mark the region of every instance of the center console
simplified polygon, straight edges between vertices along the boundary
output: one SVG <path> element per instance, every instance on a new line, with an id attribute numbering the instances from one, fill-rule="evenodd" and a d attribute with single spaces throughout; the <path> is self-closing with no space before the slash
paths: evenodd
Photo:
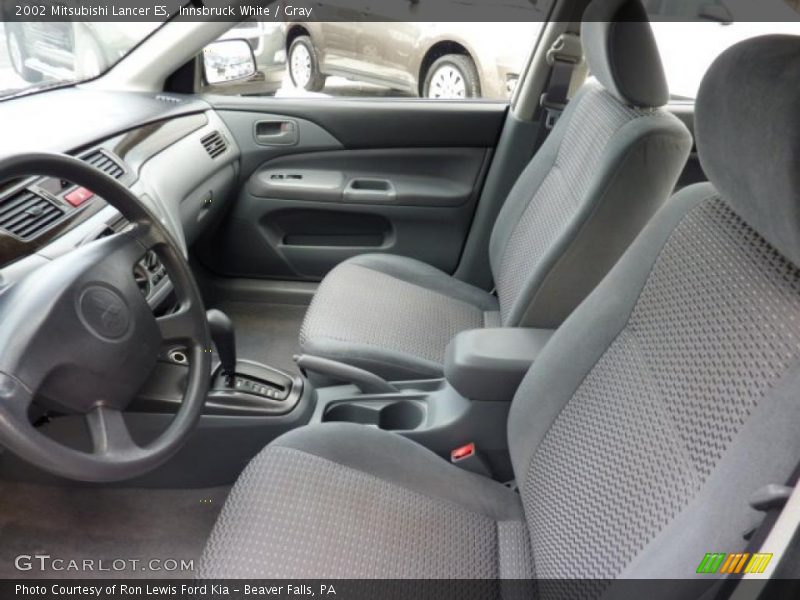
<path id="1" fill-rule="evenodd" d="M 303 389 L 303 380 L 262 364 L 247 360 L 237 360 L 234 327 L 229 317 L 219 310 L 213 309 L 207 313 L 210 332 L 219 356 L 221 366 L 213 373 L 205 414 L 230 414 L 281 415 L 292 411 L 298 403 Z"/>
<path id="2" fill-rule="evenodd" d="M 205 415 L 232 416 L 278 416 L 290 414 L 302 399 L 305 385 L 302 377 L 290 374 L 257 362 L 237 358 L 234 325 L 228 316 L 219 310 L 213 309 L 207 312 L 208 326 L 219 358 L 213 364 L 209 390 L 203 413 Z M 188 368 L 187 352 L 181 346 L 167 350 L 158 362 L 154 376 L 140 393 L 130 410 L 151 413 L 174 413 L 181 399 Z"/>
<path id="3" fill-rule="evenodd" d="M 473 444 L 489 474 L 499 481 L 512 479 L 506 432 L 509 408 L 519 383 L 551 336 L 550 330 L 502 328 L 468 331 L 454 337 L 447 350 L 443 379 L 389 382 L 369 372 L 335 361 L 313 356 L 295 357 L 300 373 L 292 374 L 236 356 L 234 327 L 224 313 L 209 311 L 208 320 L 217 353 L 204 412 L 190 441 L 170 463 L 137 484 L 146 485 L 218 485 L 232 481 L 251 458 L 276 437 L 292 429 L 309 424 L 348 422 L 394 432 L 417 442 L 448 459 L 454 449 Z M 147 431 L 162 428 L 175 412 L 183 393 L 188 366 L 180 361 L 180 349 L 168 349 L 158 364 L 156 374 L 131 407 L 128 421 L 133 433 L 145 440 Z M 314 386 L 320 381 L 340 383 Z"/>
<path id="4" fill-rule="evenodd" d="M 385 387 L 376 386 L 374 374 L 369 373 L 372 388 L 364 392 L 364 371 L 332 361 L 312 361 L 304 357 L 297 358 L 299 364 L 316 368 L 318 374 L 332 378 L 341 377 L 344 372 L 356 376 L 350 385 L 324 387 L 315 390 L 315 406 L 310 423 L 353 422 L 396 432 L 422 444 L 440 455 L 448 457 L 451 451 L 467 443 L 474 443 L 481 453 L 493 475 L 500 480 L 512 478 L 508 453 L 506 431 L 508 410 L 521 380 L 554 332 L 542 329 L 498 328 L 466 331 L 454 337 L 447 349 L 444 379 L 418 381 L 383 383 Z"/>

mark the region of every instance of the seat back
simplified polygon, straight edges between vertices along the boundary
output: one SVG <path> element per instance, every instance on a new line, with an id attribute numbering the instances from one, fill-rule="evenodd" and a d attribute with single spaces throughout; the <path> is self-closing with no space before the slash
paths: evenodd
<path id="1" fill-rule="evenodd" d="M 748 499 L 766 484 L 785 484 L 800 456 L 800 268 L 800 118 L 796 109 L 800 104 L 800 37 L 771 36 L 743 42 L 726 51 L 712 66 L 701 87 L 696 108 L 697 149 L 710 182 L 683 189 L 664 206 L 605 279 L 555 334 L 520 386 L 509 419 L 509 442 L 527 518 L 537 578 L 591 578 L 595 585 L 586 596 L 599 597 L 614 577 L 675 578 L 706 577 L 695 573 L 706 552 L 741 552 L 747 543 L 741 534 L 758 525 L 763 516 L 748 505 Z"/>
<path id="2" fill-rule="evenodd" d="M 490 240 L 490 258 L 497 289 L 503 326 L 557 327 L 604 276 L 673 189 L 691 149 L 691 134 L 677 118 L 658 107 L 666 104 L 669 95 L 655 41 L 639 0 L 597 0 L 605 12 L 593 18 L 638 19 L 643 22 L 614 25 L 596 20 L 584 23 L 582 38 L 590 71 L 596 77 L 579 90 L 546 140 L 514 186 L 499 215 Z"/>

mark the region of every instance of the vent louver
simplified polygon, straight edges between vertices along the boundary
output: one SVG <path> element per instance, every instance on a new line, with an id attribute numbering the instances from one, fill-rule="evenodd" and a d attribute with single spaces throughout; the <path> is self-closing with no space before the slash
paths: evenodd
<path id="1" fill-rule="evenodd" d="M 46 229 L 63 215 L 64 211 L 47 199 L 29 190 L 24 190 L 0 202 L 0 228 L 24 240 L 31 239 Z"/>
<path id="2" fill-rule="evenodd" d="M 95 151 L 82 158 L 84 161 L 114 178 L 119 179 L 124 175 L 125 171 L 118 163 L 107 154 L 100 151 Z"/>
<path id="3" fill-rule="evenodd" d="M 227 143 L 223 137 L 219 132 L 215 131 L 201 139 L 201 142 L 212 159 L 222 155 L 227 149 Z"/>

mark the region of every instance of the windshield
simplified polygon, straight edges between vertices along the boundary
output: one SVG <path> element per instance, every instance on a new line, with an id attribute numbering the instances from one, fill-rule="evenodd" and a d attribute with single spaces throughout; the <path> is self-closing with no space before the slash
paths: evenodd
<path id="1" fill-rule="evenodd" d="M 46 87 L 84 81 L 94 78 L 109 69 L 163 23 L 157 22 L 1 22 L 0 27 L 0 98 L 27 93 Z"/>

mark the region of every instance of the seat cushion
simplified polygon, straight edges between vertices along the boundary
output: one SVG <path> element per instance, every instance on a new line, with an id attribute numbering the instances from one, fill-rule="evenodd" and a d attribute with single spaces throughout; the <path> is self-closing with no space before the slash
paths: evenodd
<path id="1" fill-rule="evenodd" d="M 499 310 L 496 298 L 486 292 L 455 279 L 435 268 L 415 260 L 394 255 L 368 254 L 345 261 L 329 273 L 320 286 L 308 310 L 300 335 L 301 348 L 305 353 L 341 361 L 366 369 L 391 380 L 441 377 L 446 346 L 457 333 L 465 330 L 499 325 Z"/>
<path id="2" fill-rule="evenodd" d="M 232 490 L 200 561 L 198 575 L 202 578 L 354 578 L 532 578 L 532 561 L 519 496 L 499 483 L 454 467 L 423 447 L 396 434 L 358 425 L 341 423 L 302 427 L 276 440 L 250 463 Z"/>

